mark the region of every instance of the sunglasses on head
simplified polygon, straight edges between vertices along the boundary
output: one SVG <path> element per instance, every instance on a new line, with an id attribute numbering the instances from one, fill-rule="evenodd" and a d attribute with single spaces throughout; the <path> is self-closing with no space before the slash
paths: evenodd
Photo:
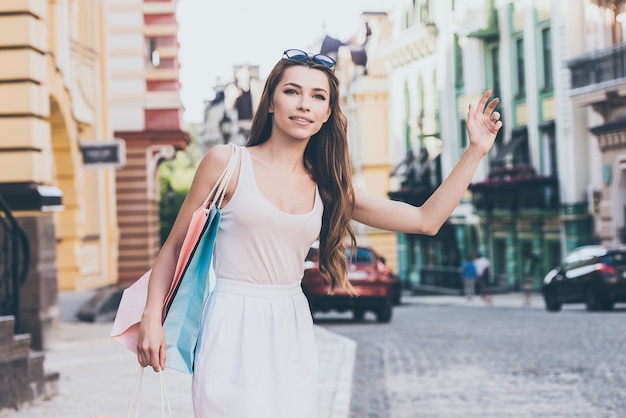
<path id="1" fill-rule="evenodd" d="M 284 51 L 283 56 L 290 60 L 297 61 L 311 61 L 329 68 L 335 67 L 336 61 L 332 58 L 324 54 L 311 54 L 301 50 L 297 49 L 288 49 Z"/>

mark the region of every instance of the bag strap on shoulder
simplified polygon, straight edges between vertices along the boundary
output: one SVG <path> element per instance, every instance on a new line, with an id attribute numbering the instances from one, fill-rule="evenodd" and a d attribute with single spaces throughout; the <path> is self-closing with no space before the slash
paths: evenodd
<path id="1" fill-rule="evenodd" d="M 229 161 L 221 174 L 204 201 L 202 206 L 206 207 L 210 201 L 212 203 L 218 208 L 220 208 L 224 199 L 228 185 L 237 165 L 239 157 L 240 151 L 239 147 L 234 144 L 230 144 L 231 148 L 231 155 Z"/>

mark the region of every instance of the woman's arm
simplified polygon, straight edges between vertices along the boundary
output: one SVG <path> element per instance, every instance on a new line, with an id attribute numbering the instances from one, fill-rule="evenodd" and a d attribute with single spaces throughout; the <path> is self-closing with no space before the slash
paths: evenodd
<path id="1" fill-rule="evenodd" d="M 355 188 L 355 209 L 352 216 L 354 220 L 377 228 L 391 231 L 435 235 L 460 201 L 468 187 L 475 172 L 481 160 L 492 147 L 496 135 L 502 125 L 499 113 L 494 110 L 500 100 L 496 97 L 488 103 L 492 90 L 487 90 L 481 98 L 476 108 L 470 105 L 467 118 L 467 128 L 469 139 L 469 145 L 449 175 L 425 203 L 421 207 L 416 207 L 403 202 L 393 201 L 374 196 L 359 188 Z"/>
<path id="2" fill-rule="evenodd" d="M 156 372 L 165 368 L 165 342 L 162 327 L 162 317 L 163 303 L 173 277 L 179 253 L 194 211 L 200 207 L 226 165 L 231 155 L 230 146 L 216 146 L 207 152 L 198 166 L 189 192 L 182 204 L 172 228 L 153 265 L 148 287 L 148 295 L 140 326 L 138 341 L 138 361 L 144 367 L 151 365 Z"/>

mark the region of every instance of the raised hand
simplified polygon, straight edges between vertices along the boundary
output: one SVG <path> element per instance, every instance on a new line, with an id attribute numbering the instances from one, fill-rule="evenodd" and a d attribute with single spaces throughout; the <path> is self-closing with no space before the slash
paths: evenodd
<path id="1" fill-rule="evenodd" d="M 484 154 L 490 150 L 494 142 L 497 133 L 502 126 L 500 119 L 500 113 L 494 110 L 500 101 L 497 97 L 489 101 L 493 90 L 488 89 L 483 95 L 475 108 L 470 104 L 467 119 L 467 129 L 470 146 L 474 146 Z"/>

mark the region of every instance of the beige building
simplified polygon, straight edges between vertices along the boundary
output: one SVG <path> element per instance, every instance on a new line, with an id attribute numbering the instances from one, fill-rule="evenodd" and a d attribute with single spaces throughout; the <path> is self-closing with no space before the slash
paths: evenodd
<path id="1" fill-rule="evenodd" d="M 348 44 L 338 46 L 334 39 L 326 37 L 320 47 L 321 52 L 337 58 L 336 74 L 340 79 L 342 90 L 342 107 L 349 121 L 348 136 L 354 183 L 373 194 L 386 199 L 391 188 L 390 177 L 395 161 L 388 133 L 389 129 L 388 113 L 389 99 L 389 84 L 388 71 L 384 62 L 377 57 L 377 49 L 380 42 L 391 36 L 392 24 L 386 12 L 363 12 L 361 29 Z M 387 264 L 393 271 L 397 271 L 396 237 L 394 233 L 373 228 L 360 224 L 355 224 L 355 231 L 358 243 L 369 245 L 385 258 Z"/>
<path id="2" fill-rule="evenodd" d="M 108 125 L 106 50 L 106 14 L 102 2 L 26 0 L 0 1 L 0 90 L 0 192 L 26 231 L 30 247 L 30 264 L 26 281 L 22 286 L 20 305 L 20 328 L 32 334 L 34 347 L 43 347 L 57 320 L 56 290 L 93 288 L 116 282 L 117 274 L 117 249 L 118 235 L 115 205 L 115 174 L 112 168 L 91 168 L 83 163 L 81 144 L 97 141 L 111 141 L 112 135 Z"/>
<path id="3" fill-rule="evenodd" d="M 56 290 L 93 289 L 116 283 L 121 279 L 133 280 L 150 267 L 159 246 L 156 173 L 157 165 L 188 144 L 189 136 L 182 131 L 176 11 L 176 0 L 142 1 L 18 0 L 0 3 L 0 103 L 0 194 L 26 229 L 31 248 L 28 284 L 23 292 L 21 312 L 32 308 L 29 314 L 45 323 L 56 317 Z"/>
<path id="4" fill-rule="evenodd" d="M 43 355 L 30 353 L 48 348 L 54 343 L 59 317 L 57 291 L 101 288 L 117 283 L 125 274 L 134 280 L 149 267 L 158 248 L 158 230 L 156 168 L 163 159 L 171 157 L 189 142 L 189 136 L 181 130 L 182 106 L 179 97 L 176 0 L 6 0 L 0 2 L 0 168 L 0 314 L 4 325 L 0 337 L 0 353 L 7 349 L 12 355 L 0 361 L 0 367 L 10 367 L 9 386 L 0 386 L 0 408 L 24 404 L 38 398 L 50 396 L 57 376 L 43 376 Z M 13 333 L 26 335 L 14 338 Z"/>

